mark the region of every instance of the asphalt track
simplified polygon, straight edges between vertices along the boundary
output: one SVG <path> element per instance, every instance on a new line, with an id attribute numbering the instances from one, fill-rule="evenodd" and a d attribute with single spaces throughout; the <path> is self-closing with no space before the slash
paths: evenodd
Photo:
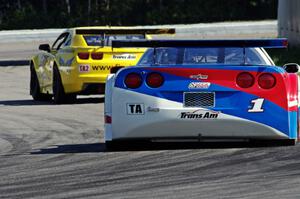
<path id="1" fill-rule="evenodd" d="M 175 144 L 159 144 L 129 148 L 118 151 L 107 151 L 103 142 L 103 96 L 96 96 L 82 97 L 73 105 L 55 105 L 50 102 L 34 102 L 29 95 L 29 66 L 7 66 L 0 69 L 0 199 L 47 198 L 106 198 L 215 198 L 219 199 L 232 198 L 273 198 L 300 198 L 300 144 L 293 146 L 283 146 L 257 145 L 243 143 Z M 0 49 L 6 52 L 5 57 L 26 56 L 30 54 L 26 48 L 17 44 L 10 44 L 9 52 L 5 46 L 1 44 Z M 28 48 L 33 49 L 32 42 Z"/>
<path id="2" fill-rule="evenodd" d="M 264 146 L 241 143 L 230 144 L 222 143 L 200 144 L 164 144 L 125 149 L 121 151 L 106 151 L 103 142 L 103 98 L 98 96 L 92 96 L 79 99 L 77 103 L 72 105 L 55 105 L 50 102 L 42 103 L 33 101 L 29 95 L 29 66 L 10 67 L 0 67 L 0 198 L 38 198 L 165 198 L 280 198 L 300 198 L 299 186 L 300 182 L 300 144 L 293 146 Z"/>

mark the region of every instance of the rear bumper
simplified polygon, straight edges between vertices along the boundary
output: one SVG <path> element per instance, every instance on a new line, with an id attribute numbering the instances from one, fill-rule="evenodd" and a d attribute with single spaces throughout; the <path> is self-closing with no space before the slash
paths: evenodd
<path id="1" fill-rule="evenodd" d="M 64 87 L 66 93 L 90 94 L 103 94 L 105 89 L 104 89 L 107 76 L 110 74 L 108 73 L 95 74 L 91 73 L 79 73 L 73 70 L 70 72 L 61 71 L 61 75 Z"/>
<path id="2" fill-rule="evenodd" d="M 251 121 L 232 117 L 219 113 L 219 118 L 211 119 L 184 119 L 180 118 L 180 113 L 184 110 L 180 109 L 166 110 L 160 109 L 160 113 L 148 113 L 148 115 L 143 119 L 135 117 L 129 118 L 124 116 L 121 122 L 119 117 L 115 118 L 113 113 L 112 120 L 112 139 L 147 138 L 196 138 L 194 139 L 203 138 L 241 138 L 264 139 L 287 139 L 288 136 L 277 130 L 266 125 Z M 126 128 L 125 123 L 131 127 Z M 203 114 L 210 113 L 208 112 L 203 112 Z"/>
<path id="3" fill-rule="evenodd" d="M 112 89 L 112 100 L 107 101 L 112 103 L 110 111 L 105 110 L 105 114 L 111 116 L 113 123 L 105 125 L 105 140 L 133 139 L 178 138 L 212 138 L 217 139 L 221 138 L 254 139 L 297 139 L 293 132 L 296 129 L 290 128 L 289 132 L 283 132 L 274 127 L 267 125 L 269 123 L 263 123 L 235 116 L 224 113 L 222 109 L 217 111 L 201 108 L 185 108 L 182 103 L 175 102 L 169 100 L 142 94 L 118 88 Z M 142 111 L 137 114 L 132 114 L 128 112 L 132 104 L 140 104 Z M 279 125 L 293 126 L 290 121 L 295 117 L 291 117 Z M 273 111 L 266 119 L 271 121 L 277 113 Z M 290 116 L 287 114 L 280 117 Z"/>

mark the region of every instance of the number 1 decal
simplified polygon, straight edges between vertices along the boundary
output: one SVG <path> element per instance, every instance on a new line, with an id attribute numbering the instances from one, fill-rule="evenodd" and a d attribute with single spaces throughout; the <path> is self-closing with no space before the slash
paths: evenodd
<path id="1" fill-rule="evenodd" d="M 262 108 L 264 100 L 263 98 L 259 98 L 257 99 L 251 101 L 251 102 L 253 105 L 251 109 L 248 109 L 248 112 L 262 112 L 265 110 Z"/>

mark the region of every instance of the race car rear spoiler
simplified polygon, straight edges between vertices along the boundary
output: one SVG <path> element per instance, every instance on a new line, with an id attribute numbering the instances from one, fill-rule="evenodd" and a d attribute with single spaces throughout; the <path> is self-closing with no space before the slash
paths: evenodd
<path id="1" fill-rule="evenodd" d="M 127 29 L 123 28 L 125 29 L 78 29 L 76 30 L 76 34 L 82 34 L 80 35 L 91 34 L 144 34 L 142 35 L 147 34 L 151 35 L 156 34 L 175 34 L 175 30 L 174 28 L 166 29 L 129 29 L 131 28 Z"/>
<path id="2" fill-rule="evenodd" d="M 129 47 L 147 47 L 151 48 L 164 47 L 206 47 L 240 47 L 244 48 L 248 47 L 252 47 L 275 48 L 287 48 L 288 42 L 287 38 L 281 38 L 277 39 L 253 39 L 221 40 L 116 40 L 112 41 L 112 48 Z"/>

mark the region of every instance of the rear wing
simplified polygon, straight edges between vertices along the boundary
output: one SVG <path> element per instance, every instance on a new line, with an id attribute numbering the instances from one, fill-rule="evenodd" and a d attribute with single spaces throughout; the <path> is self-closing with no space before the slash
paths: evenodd
<path id="1" fill-rule="evenodd" d="M 97 34 L 134 34 L 152 35 L 159 34 L 175 34 L 175 30 L 174 28 L 164 29 L 133 29 L 127 28 L 129 29 L 122 28 L 118 29 L 114 28 L 111 29 L 76 29 L 76 34 L 85 35 L 92 34 L 90 35 Z"/>
<path id="2" fill-rule="evenodd" d="M 239 47 L 244 48 L 251 47 L 274 48 L 287 48 L 288 44 L 288 40 L 285 38 L 280 38 L 276 39 L 253 39 L 221 40 L 118 40 L 112 41 L 112 48 L 131 47 L 146 47 L 150 48 L 167 47 L 196 47 L 201 48 L 201 47 L 205 48 L 212 47 Z"/>

